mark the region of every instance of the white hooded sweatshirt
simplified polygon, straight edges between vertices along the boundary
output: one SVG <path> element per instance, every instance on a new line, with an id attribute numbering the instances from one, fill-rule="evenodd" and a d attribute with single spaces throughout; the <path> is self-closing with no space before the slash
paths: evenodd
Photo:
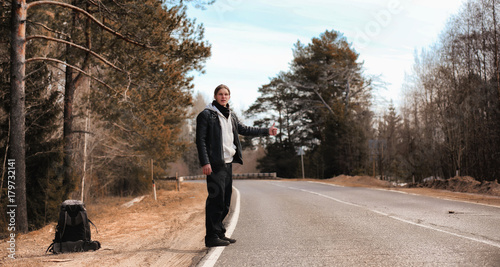
<path id="1" fill-rule="evenodd" d="M 236 147 L 234 144 L 234 138 L 231 119 L 231 113 L 227 119 L 212 103 L 209 103 L 206 108 L 215 111 L 218 115 L 221 128 L 223 145 L 223 154 L 225 163 L 231 163 L 236 152 Z"/>

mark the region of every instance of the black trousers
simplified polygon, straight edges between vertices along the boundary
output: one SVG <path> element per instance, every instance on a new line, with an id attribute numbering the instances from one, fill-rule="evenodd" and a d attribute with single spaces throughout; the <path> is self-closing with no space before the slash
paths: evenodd
<path id="1" fill-rule="evenodd" d="M 232 163 L 222 165 L 212 166 L 212 174 L 207 176 L 207 184 L 208 196 L 206 202 L 206 233 L 205 240 L 224 236 L 226 230 L 222 222 L 229 212 L 232 192 Z"/>

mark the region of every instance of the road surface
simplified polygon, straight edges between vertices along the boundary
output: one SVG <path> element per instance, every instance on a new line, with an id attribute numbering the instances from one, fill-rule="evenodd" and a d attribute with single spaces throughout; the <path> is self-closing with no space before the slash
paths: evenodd
<path id="1" fill-rule="evenodd" d="M 232 237 L 238 240 L 236 243 L 224 248 L 215 262 L 215 266 L 390 266 L 500 266 L 500 208 L 496 207 L 453 201 L 389 191 L 356 187 L 343 187 L 320 183 L 301 181 L 276 181 L 238 180 L 233 184 L 240 193 L 240 213 Z"/>

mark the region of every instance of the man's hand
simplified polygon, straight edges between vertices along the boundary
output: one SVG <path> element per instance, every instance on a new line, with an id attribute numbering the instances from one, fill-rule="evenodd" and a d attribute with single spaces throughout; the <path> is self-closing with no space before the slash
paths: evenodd
<path id="1" fill-rule="evenodd" d="M 278 130 L 275 126 L 275 124 L 274 122 L 271 128 L 269 128 L 269 135 L 273 136 L 277 135 Z"/>
<path id="2" fill-rule="evenodd" d="M 212 169 L 210 164 L 205 164 L 207 165 L 202 166 L 202 170 L 204 175 L 210 175 L 212 173 Z"/>

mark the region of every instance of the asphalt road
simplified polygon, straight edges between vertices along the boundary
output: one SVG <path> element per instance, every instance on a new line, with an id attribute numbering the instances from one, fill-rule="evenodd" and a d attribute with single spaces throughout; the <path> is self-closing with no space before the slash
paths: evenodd
<path id="1" fill-rule="evenodd" d="M 362 188 L 342 187 L 310 182 L 238 180 L 233 183 L 240 193 L 241 207 L 237 224 L 232 237 L 239 241 L 225 248 L 214 266 L 396 266 L 500 266 L 500 208 L 475 204 L 400 193 L 392 191 Z"/>

